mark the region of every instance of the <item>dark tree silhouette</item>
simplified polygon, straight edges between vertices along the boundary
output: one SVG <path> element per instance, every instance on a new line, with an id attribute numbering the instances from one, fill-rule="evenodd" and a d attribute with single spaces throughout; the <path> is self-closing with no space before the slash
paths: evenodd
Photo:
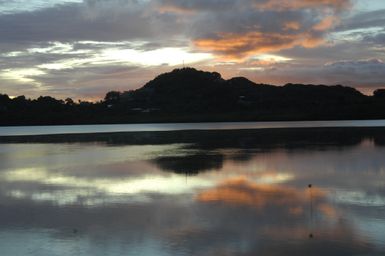
<path id="1" fill-rule="evenodd" d="M 117 91 L 112 91 L 108 92 L 105 96 L 104 101 L 108 104 L 118 103 L 120 99 L 121 93 Z"/>
<path id="2" fill-rule="evenodd" d="M 375 96 L 373 97 L 380 98 L 384 98 L 385 100 L 385 89 L 378 89 L 376 90 L 375 90 L 373 94 Z"/>
<path id="3" fill-rule="evenodd" d="M 284 86 L 276 86 L 264 84 L 257 84 L 243 77 L 238 77 L 227 80 L 223 79 L 219 73 L 201 71 L 191 68 L 181 68 L 168 73 L 161 74 L 138 89 L 124 92 L 114 91 L 108 92 L 102 101 L 94 103 L 79 100 L 78 104 L 71 99 L 59 100 L 49 96 L 42 96 L 34 100 L 21 96 L 11 99 L 6 94 L 0 94 L 0 125 L 38 124 L 117 123 L 148 122 L 188 122 L 211 121 L 251 121 L 274 120 L 320 120 L 343 119 L 385 119 L 385 89 L 377 89 L 372 96 L 364 95 L 355 89 L 339 85 L 333 86 L 318 85 L 288 84 Z"/>

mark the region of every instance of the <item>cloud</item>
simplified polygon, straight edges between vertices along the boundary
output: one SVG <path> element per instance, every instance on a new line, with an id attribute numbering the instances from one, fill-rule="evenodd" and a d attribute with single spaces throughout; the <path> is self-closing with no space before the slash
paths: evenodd
<path id="1" fill-rule="evenodd" d="M 368 51 L 372 51 L 373 56 L 367 56 L 367 58 L 374 58 L 372 57 L 380 58 L 383 52 L 382 48 L 385 43 L 385 17 L 385 9 L 379 9 L 381 10 L 376 10 L 361 12 L 357 13 L 357 14 L 345 17 L 342 19 L 337 27 L 335 27 L 334 32 L 332 36 L 334 41 L 344 44 L 348 48 L 352 45 L 360 45 L 361 52 L 364 49 Z M 355 50 L 359 52 L 360 50 Z"/>
<path id="2" fill-rule="evenodd" d="M 246 70 L 244 69 L 241 74 L 258 82 L 270 82 L 273 80 L 275 84 L 298 83 L 327 84 L 332 85 L 339 84 L 352 86 L 359 89 L 365 93 L 370 94 L 376 89 L 385 87 L 385 63 L 380 59 L 374 59 L 352 60 L 336 61 L 327 63 L 323 65 L 310 65 L 306 67 L 301 65 L 297 65 L 288 63 L 280 63 L 266 67 L 260 66 L 262 69 Z"/>
<path id="3" fill-rule="evenodd" d="M 1 42 L 37 42 L 56 41 L 67 42 L 84 40 L 105 41 L 112 41 L 165 38 L 179 30 L 177 22 L 167 14 L 159 14 L 152 10 L 151 5 L 145 1 L 125 0 L 127 1 L 113 0 L 111 1 L 87 1 L 80 3 L 70 3 L 59 5 L 49 8 L 39 9 L 35 11 L 9 14 L 0 16 L 0 32 L 2 36 Z"/>
<path id="4" fill-rule="evenodd" d="M 385 86 L 385 64 L 382 60 L 378 59 L 367 59 L 369 60 L 345 61 L 339 61 L 325 64 L 325 71 L 329 74 L 339 78 L 349 80 L 354 79 L 358 80 L 354 82 L 365 84 L 381 83 Z"/>
<path id="5" fill-rule="evenodd" d="M 254 0 L 255 8 L 282 10 L 288 9 L 317 8 L 321 7 L 325 8 L 329 8 L 335 10 L 340 11 L 350 7 L 352 2 L 349 0 Z"/>
<path id="6" fill-rule="evenodd" d="M 349 72 L 350 71 L 359 72 L 361 71 L 363 73 L 372 72 L 374 73 L 378 71 L 383 71 L 385 67 L 385 63 L 382 60 L 378 59 L 367 59 L 369 60 L 348 61 L 338 61 L 330 63 L 325 64 L 326 67 L 331 68 L 337 71 Z"/>
<path id="7" fill-rule="evenodd" d="M 100 98 L 109 90 L 119 89 L 123 91 L 140 87 L 157 75 L 161 70 L 165 72 L 170 65 L 180 65 L 183 61 L 187 64 L 203 61 L 211 58 L 208 54 L 192 52 L 185 47 L 165 48 L 162 43 L 152 42 L 136 42 L 122 41 L 114 42 L 92 41 L 78 41 L 73 43 L 51 42 L 38 44 L 20 51 L 8 52 L 0 55 L 3 60 L 0 64 L 0 77 L 2 81 L 3 89 L 8 88 L 3 92 L 13 95 L 20 93 L 14 90 L 16 84 L 22 84 L 26 86 L 24 92 L 30 97 L 37 97 L 43 94 L 50 94 L 63 98 L 68 97 L 91 99 Z M 30 90 L 29 83 L 38 86 L 36 90 Z M 152 76 L 142 75 L 147 73 L 146 69 L 151 70 Z M 153 67 L 157 68 L 158 72 L 152 71 Z"/>
<path id="8" fill-rule="evenodd" d="M 331 28 L 336 25 L 339 21 L 336 17 L 332 16 L 326 16 L 326 17 L 319 22 L 319 23 L 314 25 L 313 28 L 314 30 L 319 31 L 325 31 Z"/>
<path id="9" fill-rule="evenodd" d="M 384 30 L 381 32 L 376 34 L 368 35 L 364 36 L 362 40 L 367 43 L 371 43 L 377 46 L 385 46 L 385 30 Z"/>
<path id="10" fill-rule="evenodd" d="M 240 1 L 228 0 L 197 0 L 193 1 L 187 0 L 160 0 L 159 2 L 160 6 L 168 7 L 172 8 L 176 8 L 176 10 L 195 11 L 210 11 L 227 10 L 239 4 Z"/>
<path id="11" fill-rule="evenodd" d="M 350 7 L 350 1 L 345 0 L 337 1 L 245 1 L 226 11 L 210 12 L 205 16 L 200 15 L 199 19 L 196 23 L 197 31 L 200 31 L 193 40 L 195 46 L 199 49 L 204 51 L 213 52 L 223 59 L 230 59 L 241 60 L 259 53 L 270 53 L 299 46 L 307 48 L 313 48 L 326 42 L 325 37 L 332 28 L 337 25 L 340 19 L 339 14 Z"/>
<path id="12" fill-rule="evenodd" d="M 34 1 L 26 0 L 0 0 L 0 14 L 8 14 L 25 12 L 29 12 L 41 9 L 43 9 L 51 7 L 62 4 L 69 3 L 80 2 L 83 0 L 52 0 L 48 1 L 42 0 L 32 0 Z"/>
<path id="13" fill-rule="evenodd" d="M 0 6 L 0 70 L 3 93 L 15 94 L 19 88 L 27 88 L 26 94 L 38 95 L 40 90 L 55 93 L 70 93 L 71 97 L 80 92 L 93 97 L 101 96 L 103 83 L 106 91 L 115 87 L 128 89 L 141 86 L 147 78 L 152 79 L 147 75 L 168 71 L 182 63 L 193 63 L 194 67 L 219 71 L 226 76 L 244 74 L 258 82 L 262 80 L 270 83 L 300 81 L 307 83 L 322 81 L 356 86 L 360 78 L 353 73 L 349 79 L 332 72 L 336 67 L 327 69 L 323 64 L 347 60 L 354 60 L 375 58 L 384 59 L 383 46 L 384 9 L 350 15 L 354 1 L 348 0 L 155 0 L 72 0 L 45 2 L 40 0 L 28 1 L 28 8 L 21 7 L 22 0 L 2 1 L 3 13 Z M 30 69 L 41 70 L 40 75 L 24 73 L 25 81 L 5 79 L 3 73 L 10 69 L 15 71 Z M 136 74 L 131 71 L 126 74 L 118 73 L 115 78 L 105 73 L 120 66 L 122 69 L 134 67 Z M 159 53 L 149 65 L 130 61 L 134 58 L 143 61 L 142 54 L 150 58 L 154 52 Z M 367 87 L 379 86 L 382 75 L 378 74 L 369 81 Z M 272 61 L 261 58 L 263 54 L 274 55 L 289 61 Z M 42 84 L 36 91 L 31 91 L 32 86 L 25 79 L 32 79 L 31 83 Z M 92 81 L 100 85 L 92 86 Z M 189 62 L 190 57 L 197 61 Z M 229 65 L 218 65 L 225 62 Z"/>
<path id="14" fill-rule="evenodd" d="M 272 52 L 296 46 L 314 47 L 322 43 L 326 32 L 338 23 L 339 18 L 338 14 L 349 7 L 350 0 L 331 1 L 327 0 L 319 1 L 310 0 L 306 1 L 255 1 L 251 0 L 241 1 L 218 0 L 198 1 L 172 0 L 141 1 L 133 0 L 118 0 L 102 1 L 88 0 L 81 3 L 68 3 L 30 12 L 17 13 L 0 16 L 0 31 L 3 36 L 2 42 L 39 42 L 54 41 L 69 42 L 85 40 L 104 41 L 140 40 L 144 41 L 153 40 L 166 40 L 178 38 L 188 38 L 198 49 L 215 53 L 221 56 L 232 58 L 237 57 L 234 52 L 238 51 L 239 58 L 262 52 Z M 239 46 L 233 46 L 239 41 Z M 220 47 L 219 43 L 227 45 Z M 192 15 L 185 14 L 192 11 Z"/>
<path id="15" fill-rule="evenodd" d="M 323 39 L 320 37 L 313 37 L 305 33 L 303 34 L 291 34 L 271 33 L 267 34 L 259 32 L 251 32 L 244 34 L 224 34 L 218 35 L 214 38 L 206 39 L 199 39 L 194 42 L 196 46 L 201 49 L 216 53 L 224 59 L 227 60 L 238 60 L 258 54 L 269 52 L 274 52 L 284 49 L 291 48 L 295 46 L 314 47 L 322 43 Z"/>
<path id="16" fill-rule="evenodd" d="M 360 12 L 354 15 L 345 17 L 342 21 L 340 25 L 335 29 L 338 31 L 343 31 L 361 29 L 376 27 L 384 27 L 385 21 L 385 9 L 379 9 L 381 10 L 377 10 L 362 12 Z"/>

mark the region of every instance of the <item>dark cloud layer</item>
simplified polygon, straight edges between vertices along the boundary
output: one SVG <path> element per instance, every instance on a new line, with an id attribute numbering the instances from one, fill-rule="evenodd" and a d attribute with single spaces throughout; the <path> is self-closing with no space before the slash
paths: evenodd
<path id="1" fill-rule="evenodd" d="M 68 42 L 82 40 L 111 41 L 117 41 L 131 39 L 140 39 L 153 38 L 160 35 L 159 30 L 163 31 L 164 36 L 167 30 L 167 17 L 163 16 L 159 16 L 147 15 L 145 5 L 141 8 L 140 4 L 135 1 L 131 1 L 133 5 L 125 5 L 121 6 L 120 1 L 109 1 L 108 5 L 98 2 L 93 1 L 94 3 L 59 5 L 61 6 L 44 9 L 33 12 L 18 13 L 0 16 L 0 33 L 3 35 L 2 42 L 17 41 L 37 42 L 52 41 L 60 41 Z"/>

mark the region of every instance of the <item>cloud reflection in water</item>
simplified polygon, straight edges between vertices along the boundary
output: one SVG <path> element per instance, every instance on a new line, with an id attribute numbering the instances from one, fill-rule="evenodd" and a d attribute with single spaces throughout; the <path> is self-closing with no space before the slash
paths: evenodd
<path id="1" fill-rule="evenodd" d="M 271 137 L 277 142 L 271 145 L 269 135 L 253 134 L 223 136 L 198 133 L 196 137 L 182 136 L 176 139 L 164 134 L 159 140 L 145 141 L 138 145 L 125 144 L 123 134 L 116 138 L 116 143 L 84 143 L 0 144 L 0 247 L 6 255 L 120 255 L 124 254 L 145 255 L 361 255 L 384 255 L 385 242 L 381 235 L 385 230 L 383 212 L 385 195 L 382 176 L 385 170 L 384 147 L 364 137 L 339 134 L 329 137 L 321 133 L 293 139 L 286 139 L 282 132 Z M 24 247 L 15 246 L 22 240 L 26 243 Z M 314 184 L 310 195 L 309 182 Z M 313 239 L 309 239 L 309 234 L 313 234 Z"/>

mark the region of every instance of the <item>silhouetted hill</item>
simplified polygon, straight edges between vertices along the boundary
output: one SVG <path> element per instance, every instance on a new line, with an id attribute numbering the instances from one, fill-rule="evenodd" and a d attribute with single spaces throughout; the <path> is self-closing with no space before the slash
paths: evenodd
<path id="1" fill-rule="evenodd" d="M 302 115 L 306 112 L 313 115 L 321 115 L 335 112 L 337 108 L 347 114 L 346 108 L 351 108 L 365 103 L 369 98 L 353 88 L 340 86 L 311 85 L 289 84 L 281 87 L 262 84 L 256 84 L 245 78 L 241 77 L 224 80 L 219 73 L 214 73 L 199 71 L 191 68 L 175 69 L 169 73 L 163 74 L 148 83 L 140 89 L 122 94 L 127 95 L 133 105 L 138 108 L 146 109 L 150 108 L 172 113 L 208 113 L 241 112 L 253 113 L 257 119 L 258 115 L 277 114 L 282 114 L 290 116 Z"/>
<path id="2" fill-rule="evenodd" d="M 75 104 L 70 98 L 63 101 L 48 97 L 41 97 L 36 100 L 29 100 L 23 96 L 11 99 L 6 95 L 0 95 L 0 112 L 3 116 L 0 124 L 48 124 L 91 123 L 145 122 L 220 121 L 299 120 L 344 119 L 362 119 L 385 118 L 385 94 L 383 89 L 377 90 L 373 96 L 367 96 L 352 88 L 339 85 L 334 86 L 316 85 L 288 84 L 284 86 L 276 86 L 264 84 L 257 84 L 243 77 L 236 77 L 225 81 L 218 72 L 205 72 L 190 68 L 181 68 L 158 76 L 137 90 L 122 92 L 112 91 L 107 93 L 103 101 L 96 103 L 81 102 Z"/>
<path id="3" fill-rule="evenodd" d="M 199 71 L 189 68 L 179 69 L 163 74 L 157 77 L 138 90 L 132 92 L 133 97 L 138 104 L 137 107 L 146 108 L 158 108 L 167 111 L 173 111 L 182 112 L 187 111 L 191 112 L 212 110 L 213 107 L 217 107 L 219 105 L 225 108 L 224 103 L 229 96 L 226 89 L 226 81 L 222 79 L 219 73 L 214 73 Z"/>

